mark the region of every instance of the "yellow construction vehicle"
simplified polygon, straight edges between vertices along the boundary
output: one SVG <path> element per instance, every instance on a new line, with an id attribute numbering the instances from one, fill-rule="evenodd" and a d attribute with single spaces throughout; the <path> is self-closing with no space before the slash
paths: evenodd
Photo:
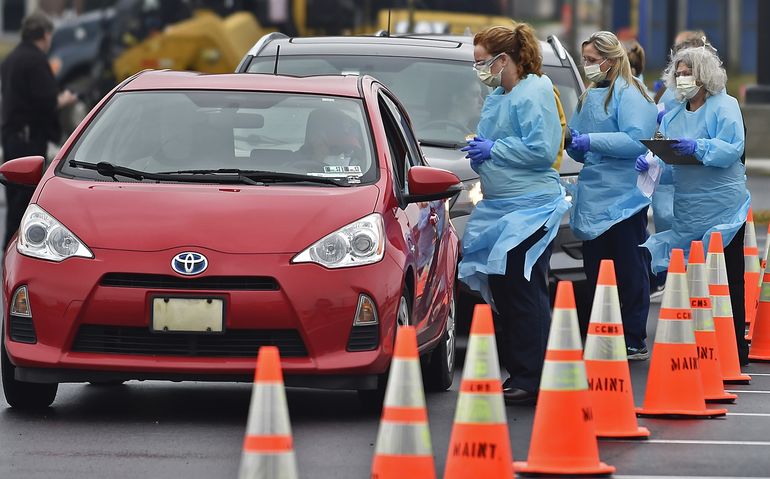
<path id="1" fill-rule="evenodd" d="M 273 30 L 262 28 L 253 14 L 243 11 L 234 13 L 224 18 L 209 10 L 196 10 L 191 18 L 168 26 L 161 31 L 150 35 L 141 42 L 133 44 L 131 38 L 127 37 L 124 42 L 129 46 L 113 60 L 113 70 L 116 81 L 120 81 L 141 70 L 148 68 L 182 70 L 191 70 L 209 73 L 224 73 L 234 71 L 242 57 L 261 36 Z"/>
<path id="2" fill-rule="evenodd" d="M 513 26 L 515 22 L 509 17 L 482 14 L 427 10 L 394 9 L 390 10 L 384 9 L 378 12 L 378 29 L 395 34 L 415 33 L 420 34 L 453 34 L 460 35 L 477 32 L 484 28 L 495 25 Z"/>

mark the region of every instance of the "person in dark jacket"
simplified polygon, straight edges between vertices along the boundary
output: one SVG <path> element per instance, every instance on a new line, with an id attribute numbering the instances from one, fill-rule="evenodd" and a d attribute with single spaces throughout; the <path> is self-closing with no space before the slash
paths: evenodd
<path id="1" fill-rule="evenodd" d="M 8 56 L 0 68 L 0 80 L 2 87 L 2 131 L 3 161 L 34 155 L 46 156 L 48 141 L 58 141 L 60 134 L 57 110 L 74 102 L 77 97 L 68 90 L 60 93 L 46 55 L 50 47 L 53 30 L 53 23 L 43 13 L 34 13 L 23 19 L 21 31 L 21 42 Z M 33 193 L 32 189 L 8 184 L 6 188 L 7 205 L 5 247 L 19 226 L 23 215 Z"/>

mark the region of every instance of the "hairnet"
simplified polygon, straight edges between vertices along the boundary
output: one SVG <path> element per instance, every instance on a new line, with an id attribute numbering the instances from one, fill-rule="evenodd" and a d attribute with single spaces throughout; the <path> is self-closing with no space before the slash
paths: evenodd
<path id="1" fill-rule="evenodd" d="M 678 92 L 676 92 L 676 69 L 681 61 L 689 67 L 690 67 L 695 80 L 705 87 L 707 95 L 714 95 L 724 90 L 726 85 L 727 77 L 721 61 L 713 48 L 709 44 L 701 47 L 694 47 L 682 49 L 675 53 L 671 61 L 664 72 L 664 77 L 667 89 L 675 92 L 676 99 L 680 102 L 684 100 L 683 96 Z"/>

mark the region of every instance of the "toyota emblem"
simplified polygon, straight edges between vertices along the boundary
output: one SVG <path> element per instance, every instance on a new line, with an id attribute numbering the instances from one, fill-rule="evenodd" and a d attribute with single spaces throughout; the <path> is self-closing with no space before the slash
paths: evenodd
<path id="1" fill-rule="evenodd" d="M 200 274 L 208 267 L 208 260 L 203 254 L 195 252 L 182 252 L 173 257 L 171 264 L 172 269 L 179 274 L 189 276 Z"/>

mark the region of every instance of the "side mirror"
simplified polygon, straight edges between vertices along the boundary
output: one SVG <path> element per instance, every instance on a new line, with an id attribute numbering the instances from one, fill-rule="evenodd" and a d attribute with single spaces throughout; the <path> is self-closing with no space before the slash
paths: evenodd
<path id="1" fill-rule="evenodd" d="M 408 186 L 409 194 L 405 196 L 405 202 L 410 203 L 438 200 L 450 198 L 462 190 L 462 185 L 459 179 L 455 174 L 445 170 L 437 168 L 420 166 L 415 166 L 409 170 L 407 182 Z"/>
<path id="2" fill-rule="evenodd" d="M 45 159 L 41 156 L 27 156 L 8 161 L 0 165 L 0 174 L 3 178 L 3 183 L 9 183 L 27 186 L 36 186 L 42 178 Z"/>

